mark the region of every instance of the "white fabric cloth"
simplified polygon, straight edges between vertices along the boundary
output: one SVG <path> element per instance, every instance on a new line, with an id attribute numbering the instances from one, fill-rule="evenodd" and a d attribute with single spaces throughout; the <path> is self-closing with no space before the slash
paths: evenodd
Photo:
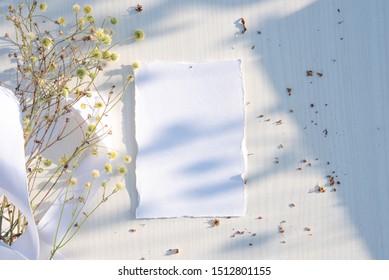
<path id="1" fill-rule="evenodd" d="M 139 203 L 136 214 L 136 218 L 151 218 L 188 216 L 197 217 L 220 216 L 240 216 L 244 214 L 244 186 L 242 175 L 245 170 L 243 139 L 244 139 L 244 95 L 240 61 L 220 61 L 194 64 L 157 62 L 145 63 L 137 70 L 135 79 L 136 87 L 136 137 L 138 148 L 138 155 L 136 161 L 136 175 Z"/>
<path id="2" fill-rule="evenodd" d="M 21 126 L 19 105 L 13 93 L 4 87 L 0 87 L 0 181 L 0 196 L 4 194 L 25 216 L 28 221 L 26 232 L 13 243 L 12 247 L 7 246 L 2 242 L 0 242 L 0 259 L 37 259 L 39 255 L 39 239 L 36 225 L 31 212 L 29 198 L 27 190 L 27 182 L 25 166 L 24 144 L 23 131 Z"/>
<path id="3" fill-rule="evenodd" d="M 77 199 L 73 199 L 72 202 L 66 204 L 62 214 L 64 192 L 58 195 L 39 222 L 37 227 L 34 218 L 31 212 L 30 203 L 27 188 L 27 180 L 25 168 L 25 162 L 24 141 L 20 118 L 20 108 L 17 100 L 12 92 L 4 87 L 0 87 L 0 196 L 4 194 L 19 210 L 21 210 L 28 220 L 28 224 L 26 232 L 13 243 L 11 247 L 0 241 L 0 259 L 48 259 L 54 243 L 58 225 L 57 241 L 62 239 L 70 225 L 72 228 L 68 237 L 75 228 L 70 224 L 72 222 L 73 203 L 79 203 Z M 78 183 L 74 188 L 74 198 L 83 193 L 85 183 L 91 180 L 91 171 L 94 169 L 101 170 L 107 161 L 107 153 L 102 153 L 96 156 L 88 156 L 72 176 L 78 178 Z M 73 106 L 77 114 L 73 116 L 78 119 L 79 123 L 86 119 L 86 126 L 93 121 L 88 117 L 88 110 L 83 110 L 79 107 L 81 103 L 87 103 L 92 109 L 97 96 L 95 93 L 91 98 L 85 98 Z M 88 207 L 101 184 L 108 176 L 103 172 L 92 187 L 91 192 L 85 206 L 84 211 L 88 211 Z M 109 146 L 110 140 L 106 137 L 100 144 L 101 148 Z M 59 251 L 56 258 L 63 258 Z M 30 152 L 27 147 L 27 154 Z M 83 218 L 81 213 L 80 218 Z"/>

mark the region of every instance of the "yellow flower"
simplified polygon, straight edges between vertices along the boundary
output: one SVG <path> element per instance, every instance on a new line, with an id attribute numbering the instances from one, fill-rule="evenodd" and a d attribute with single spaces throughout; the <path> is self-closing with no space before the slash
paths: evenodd
<path id="1" fill-rule="evenodd" d="M 34 63 L 38 61 L 38 58 L 35 56 L 31 56 L 31 62 Z"/>
<path id="2" fill-rule="evenodd" d="M 118 169 L 119 174 L 124 175 L 127 173 L 127 168 L 124 166 L 120 166 Z"/>
<path id="3" fill-rule="evenodd" d="M 24 126 L 28 126 L 30 123 L 30 119 L 25 117 L 24 119 L 23 117 L 23 124 Z"/>
<path id="4" fill-rule="evenodd" d="M 110 60 L 111 58 L 111 52 L 107 50 L 108 51 L 103 51 L 102 54 L 102 58 L 105 60 Z"/>
<path id="5" fill-rule="evenodd" d="M 88 181 L 86 184 L 85 182 L 85 187 L 89 188 L 91 185 L 90 181 L 89 183 Z"/>
<path id="6" fill-rule="evenodd" d="M 87 130 L 87 131 L 91 133 L 92 132 L 96 129 L 96 124 L 92 123 L 88 125 Z"/>
<path id="7" fill-rule="evenodd" d="M 39 7 L 41 11 L 45 12 L 47 9 L 47 4 L 43 2 L 41 3 L 40 3 Z"/>
<path id="8" fill-rule="evenodd" d="M 61 91 L 62 96 L 66 98 L 67 97 L 69 93 L 67 89 L 63 88 Z"/>
<path id="9" fill-rule="evenodd" d="M 105 164 L 104 169 L 106 173 L 111 173 L 112 171 L 112 166 L 109 164 Z"/>
<path id="10" fill-rule="evenodd" d="M 47 37 L 45 37 L 42 41 L 42 45 L 46 48 L 50 48 L 53 43 L 51 39 Z"/>
<path id="11" fill-rule="evenodd" d="M 138 69 L 140 66 L 139 62 L 134 62 L 132 65 L 134 69 Z"/>
<path id="12" fill-rule="evenodd" d="M 111 58 L 112 61 L 114 61 L 118 60 L 119 56 L 115 51 L 114 53 L 112 53 L 110 58 Z"/>
<path id="13" fill-rule="evenodd" d="M 113 160 L 114 159 L 115 159 L 117 155 L 115 151 L 112 151 L 108 153 L 109 159 Z"/>
<path id="14" fill-rule="evenodd" d="M 79 18 L 78 22 L 80 25 L 84 25 L 86 21 L 86 18 L 82 17 L 83 18 Z"/>
<path id="15" fill-rule="evenodd" d="M 106 45 L 110 45 L 112 41 L 111 36 L 106 34 L 106 36 L 105 34 L 101 40 L 102 43 Z"/>
<path id="16" fill-rule="evenodd" d="M 125 164 L 126 163 L 128 164 L 131 163 L 132 159 L 131 156 L 127 155 L 124 157 Z"/>
<path id="17" fill-rule="evenodd" d="M 87 107 L 85 103 L 83 103 L 80 105 L 81 109 L 86 109 L 86 107 Z"/>
<path id="18" fill-rule="evenodd" d="M 43 165 L 46 167 L 50 167 L 52 163 L 52 160 L 50 159 L 46 159 L 43 161 Z"/>
<path id="19" fill-rule="evenodd" d="M 101 59 L 102 55 L 102 52 L 100 50 L 96 49 L 97 50 L 93 50 L 91 53 L 91 57 L 97 60 Z"/>
<path id="20" fill-rule="evenodd" d="M 76 69 L 75 75 L 81 79 L 83 79 L 86 75 L 86 70 L 83 68 L 80 68 Z"/>
<path id="21" fill-rule="evenodd" d="M 92 7 L 90 5 L 86 5 L 85 7 L 84 5 L 84 11 L 87 15 L 88 14 L 92 11 Z"/>
<path id="22" fill-rule="evenodd" d="M 99 109 L 103 107 L 104 106 L 103 102 L 99 101 L 95 103 L 94 107 Z"/>
<path id="23" fill-rule="evenodd" d="M 86 19 L 89 21 L 87 22 L 94 23 L 94 17 L 91 15 L 87 15 Z"/>
<path id="24" fill-rule="evenodd" d="M 69 159 L 68 157 L 64 156 L 60 158 L 59 161 L 61 165 L 63 165 L 67 163 Z"/>
<path id="25" fill-rule="evenodd" d="M 45 80 L 43 79 L 40 80 L 38 86 L 39 84 L 39 87 L 43 88 L 46 84 Z"/>
<path id="26" fill-rule="evenodd" d="M 99 40 L 103 40 L 101 39 L 103 38 L 105 34 L 103 29 L 101 28 L 99 28 L 96 32 L 96 36 Z"/>
<path id="27" fill-rule="evenodd" d="M 144 32 L 142 30 L 138 29 L 139 30 L 135 30 L 134 35 L 133 35 L 135 40 L 143 40 L 145 36 Z"/>
<path id="28" fill-rule="evenodd" d="M 91 151 L 91 154 L 94 155 L 98 155 L 98 149 L 97 148 L 93 148 Z"/>
<path id="29" fill-rule="evenodd" d="M 69 182 L 69 183 L 71 186 L 75 186 L 77 183 L 77 179 L 75 178 L 71 178 Z"/>
<path id="30" fill-rule="evenodd" d="M 67 23 L 66 22 L 64 18 L 62 17 L 61 17 L 58 19 L 58 23 L 63 26 Z"/>
<path id="31" fill-rule="evenodd" d="M 124 183 L 120 182 L 116 184 L 116 189 L 119 190 L 123 190 L 125 187 Z"/>
<path id="32" fill-rule="evenodd" d="M 99 170 L 92 170 L 92 177 L 95 178 L 99 178 L 100 177 L 100 173 Z"/>
<path id="33" fill-rule="evenodd" d="M 105 188 L 107 186 L 107 182 L 105 181 L 103 181 L 101 185 L 101 186 Z"/>

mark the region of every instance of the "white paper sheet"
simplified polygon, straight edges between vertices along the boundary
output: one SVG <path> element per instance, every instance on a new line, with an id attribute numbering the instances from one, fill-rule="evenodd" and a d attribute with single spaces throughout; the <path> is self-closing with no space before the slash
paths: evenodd
<path id="1" fill-rule="evenodd" d="M 143 64 L 136 72 L 136 138 L 138 146 L 138 154 L 136 162 L 136 175 L 139 203 L 136 214 L 136 218 L 149 218 L 191 216 L 196 217 L 219 216 L 240 216 L 244 214 L 244 185 L 242 177 L 245 169 L 243 140 L 244 136 L 244 96 L 240 61 L 221 61 L 193 64 L 156 62 Z"/>

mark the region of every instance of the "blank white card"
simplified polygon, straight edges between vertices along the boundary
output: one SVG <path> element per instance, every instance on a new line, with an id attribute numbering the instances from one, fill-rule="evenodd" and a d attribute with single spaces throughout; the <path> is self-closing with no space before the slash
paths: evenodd
<path id="1" fill-rule="evenodd" d="M 244 183 L 242 177 L 245 170 L 244 145 L 244 96 L 240 61 L 222 61 L 192 64 L 156 62 L 142 64 L 136 73 L 136 103 L 135 107 L 136 127 L 136 139 L 138 147 L 138 154 L 136 160 L 136 178 L 139 201 L 136 218 L 151 218 L 188 216 L 195 217 L 230 216 L 240 216 L 244 214 Z"/>

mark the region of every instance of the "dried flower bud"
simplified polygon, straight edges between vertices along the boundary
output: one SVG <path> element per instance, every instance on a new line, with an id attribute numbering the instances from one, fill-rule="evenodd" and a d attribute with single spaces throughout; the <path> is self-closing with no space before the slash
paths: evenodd
<path id="1" fill-rule="evenodd" d="M 127 81 L 130 83 L 134 81 L 134 79 L 133 74 L 132 76 L 131 74 L 127 76 Z"/>

